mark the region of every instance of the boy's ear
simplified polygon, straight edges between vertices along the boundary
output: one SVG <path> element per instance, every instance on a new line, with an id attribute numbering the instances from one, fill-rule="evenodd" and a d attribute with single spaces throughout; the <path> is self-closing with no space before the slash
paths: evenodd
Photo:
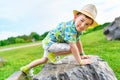
<path id="1" fill-rule="evenodd" d="M 74 21 L 77 17 L 77 16 L 76 14 L 74 17 Z"/>

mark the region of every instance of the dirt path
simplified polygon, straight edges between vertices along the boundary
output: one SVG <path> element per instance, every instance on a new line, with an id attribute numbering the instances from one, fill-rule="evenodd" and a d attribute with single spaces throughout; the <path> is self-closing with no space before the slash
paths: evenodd
<path id="1" fill-rule="evenodd" d="M 21 48 L 23 48 L 33 46 L 41 45 L 41 43 L 33 43 L 31 44 L 27 44 L 25 45 L 12 47 L 8 48 L 4 48 L 0 49 L 0 52 L 10 50 Z"/>

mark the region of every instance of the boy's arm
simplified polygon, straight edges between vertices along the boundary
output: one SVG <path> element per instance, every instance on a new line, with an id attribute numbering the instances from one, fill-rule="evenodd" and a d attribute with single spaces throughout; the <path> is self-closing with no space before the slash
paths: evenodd
<path id="1" fill-rule="evenodd" d="M 78 48 L 79 52 L 81 55 L 85 55 L 82 44 L 80 40 L 76 42 L 76 44 Z"/>
<path id="2" fill-rule="evenodd" d="M 91 64 L 93 62 L 89 59 L 81 59 L 80 54 L 79 56 L 79 51 L 77 47 L 76 43 L 70 43 L 70 49 L 75 58 L 77 62 L 81 65 Z"/>
<path id="3" fill-rule="evenodd" d="M 79 51 L 77 47 L 76 43 L 70 43 L 70 47 L 71 51 L 78 63 L 82 62 L 81 61 L 81 58 L 79 54 Z"/>

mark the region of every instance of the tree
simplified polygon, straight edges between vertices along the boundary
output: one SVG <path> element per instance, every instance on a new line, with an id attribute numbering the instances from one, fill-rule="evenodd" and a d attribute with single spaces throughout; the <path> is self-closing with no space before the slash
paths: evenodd
<path id="1" fill-rule="evenodd" d="M 17 43 L 24 43 L 25 42 L 24 39 L 20 38 L 16 38 L 15 41 Z"/>
<path id="2" fill-rule="evenodd" d="M 26 35 L 24 35 L 16 37 L 19 38 L 24 39 L 25 42 L 31 42 L 32 40 L 32 38 L 31 37 Z"/>
<path id="3" fill-rule="evenodd" d="M 40 36 L 40 40 L 42 40 L 47 36 L 48 32 L 46 32 Z"/>
<path id="4" fill-rule="evenodd" d="M 0 42 L 0 46 L 3 46 L 8 45 L 8 41 L 7 40 L 3 40 L 1 41 Z"/>
<path id="5" fill-rule="evenodd" d="M 15 39 L 15 37 L 11 37 L 7 39 L 7 40 L 9 44 L 14 44 L 15 42 L 16 37 Z"/>
<path id="6" fill-rule="evenodd" d="M 38 36 L 40 35 L 35 32 L 31 32 L 30 36 L 31 38 L 36 40 L 37 41 L 38 41 L 40 36 Z"/>

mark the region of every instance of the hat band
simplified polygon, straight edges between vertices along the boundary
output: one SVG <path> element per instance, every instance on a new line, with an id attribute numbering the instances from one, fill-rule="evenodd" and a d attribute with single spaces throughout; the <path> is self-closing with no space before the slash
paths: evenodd
<path id="1" fill-rule="evenodd" d="M 82 10 L 80 12 L 93 19 L 94 21 L 95 17 L 96 16 L 91 15 L 89 12 Z"/>

